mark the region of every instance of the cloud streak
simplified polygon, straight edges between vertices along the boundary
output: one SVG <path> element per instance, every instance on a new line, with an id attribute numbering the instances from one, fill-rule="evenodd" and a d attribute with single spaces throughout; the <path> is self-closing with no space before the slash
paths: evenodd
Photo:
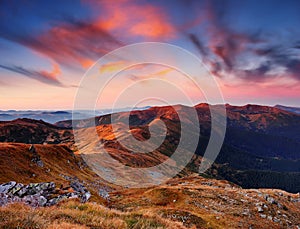
<path id="1" fill-rule="evenodd" d="M 92 12 L 98 16 L 87 19 L 78 19 L 65 15 L 61 21 L 51 20 L 50 28 L 41 32 L 29 33 L 23 28 L 19 30 L 8 26 L 1 28 L 0 36 L 8 40 L 18 43 L 31 49 L 38 53 L 43 55 L 60 64 L 85 69 L 91 66 L 97 59 L 111 51 L 137 38 L 154 40 L 158 40 L 164 38 L 170 38 L 174 37 L 176 32 L 171 22 L 169 22 L 165 12 L 157 6 L 150 4 L 140 4 L 135 1 L 129 1 L 125 0 L 112 2 L 105 0 L 100 1 L 86 0 L 82 3 L 89 7 Z"/>
<path id="2" fill-rule="evenodd" d="M 229 1 L 178 1 L 177 7 L 181 6 L 176 15 L 171 15 L 172 10 L 168 9 L 168 4 L 158 4 L 141 1 L 129 0 L 112 1 L 108 0 L 82 0 L 82 5 L 88 8 L 92 16 L 79 19 L 66 15 L 62 18 L 47 18 L 47 29 L 30 33 L 24 28 L 20 29 L 10 25 L 0 29 L 0 37 L 23 45 L 53 61 L 61 65 L 69 66 L 81 69 L 88 69 L 98 58 L 115 49 L 126 44 L 139 41 L 172 41 L 184 37 L 188 39 L 198 51 L 204 61 L 214 75 L 224 78 L 228 75 L 233 75 L 237 78 L 247 81 L 259 82 L 274 79 L 280 74 L 300 81 L 299 69 L 300 65 L 300 42 L 296 41 L 289 44 L 276 44 L 260 30 L 250 32 L 237 30 L 227 20 L 228 9 L 232 8 Z M 26 76 L 26 70 L 33 73 L 41 73 L 40 71 L 28 70 L 21 67 L 9 67 Z M 179 24 L 175 17 L 180 16 L 179 11 L 183 14 L 193 13 L 183 18 Z M 248 67 L 254 60 L 259 63 Z M 281 68 L 281 72 L 275 72 Z"/>
<path id="3" fill-rule="evenodd" d="M 53 70 L 50 72 L 42 70 L 40 71 L 31 70 L 18 66 L 9 66 L 1 65 L 0 63 L 0 68 L 13 72 L 17 73 L 22 75 L 49 85 L 61 87 L 65 87 L 57 78 L 61 73 L 59 66 L 56 64 L 53 65 Z"/>
<path id="4" fill-rule="evenodd" d="M 289 77 L 300 81 L 300 57 L 299 42 L 289 42 L 289 44 L 279 43 L 274 42 L 275 38 L 259 30 L 250 32 L 240 32 L 230 27 L 226 21 L 226 14 L 228 11 L 228 7 L 225 2 L 206 1 L 206 7 L 203 8 L 202 15 L 206 16 L 199 22 L 199 26 L 204 28 L 205 32 L 201 37 L 194 33 L 187 34 L 187 37 L 198 51 L 204 62 L 209 68 L 214 75 L 221 77 L 232 75 L 245 81 L 259 82 L 268 81 L 282 77 Z M 259 64 L 253 65 L 254 62 Z M 248 65 L 252 65 L 249 69 Z"/>

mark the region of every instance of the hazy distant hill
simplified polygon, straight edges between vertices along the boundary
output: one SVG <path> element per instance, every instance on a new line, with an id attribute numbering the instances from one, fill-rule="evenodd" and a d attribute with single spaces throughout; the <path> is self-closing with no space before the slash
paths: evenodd
<path id="1" fill-rule="evenodd" d="M 37 110 L 23 110 L 25 111 L 19 110 L 10 110 L 6 111 L 0 110 L 0 121 L 11 121 L 15 119 L 21 118 L 25 118 L 38 120 L 42 120 L 49 123 L 55 123 L 59 121 L 72 119 L 72 110 L 53 111 Z M 95 112 L 91 110 L 79 110 L 75 112 L 75 113 L 77 117 L 81 117 L 83 119 L 92 117 L 96 116 L 93 114 L 100 115 L 110 114 L 112 109 L 102 109 L 100 110 L 96 110 Z M 113 111 L 118 112 L 130 110 L 129 108 L 119 108 L 121 109 L 116 109 Z M 140 107 L 138 108 L 134 108 L 141 110 L 149 108 L 150 107 Z"/>
<path id="2" fill-rule="evenodd" d="M 280 109 L 295 113 L 300 114 L 300 108 L 298 107 L 292 107 L 280 105 L 276 105 L 275 107 Z"/>

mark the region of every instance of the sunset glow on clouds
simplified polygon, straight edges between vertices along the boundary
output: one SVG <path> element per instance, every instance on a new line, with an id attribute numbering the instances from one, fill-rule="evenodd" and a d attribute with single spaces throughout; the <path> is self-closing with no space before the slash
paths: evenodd
<path id="1" fill-rule="evenodd" d="M 224 94 L 225 102 L 237 104 L 256 103 L 273 105 L 278 103 L 299 106 L 300 89 L 300 44 L 298 24 L 300 4 L 296 1 L 287 2 L 267 1 L 257 5 L 252 1 L 237 2 L 233 1 L 147 1 L 121 0 L 117 1 L 101 0 L 83 0 L 45 3 L 36 0 L 26 4 L 21 1 L 2 1 L 0 11 L 0 83 L 1 109 L 57 109 L 72 109 L 73 100 L 82 75 L 90 67 L 102 56 L 115 49 L 132 43 L 147 41 L 165 42 L 185 48 L 201 59 L 216 78 Z M 148 67 L 128 75 L 129 81 L 139 80 L 142 76 L 149 77 L 176 77 L 173 70 Z M 111 63 L 107 63 L 99 72 L 112 71 L 123 67 L 117 56 Z M 202 97 L 195 89 L 189 88 L 195 101 L 203 102 Z M 29 99 L 25 102 L 15 97 L 20 94 Z M 119 82 L 120 86 L 127 79 L 123 78 Z M 53 101 L 45 105 L 44 101 Z M 116 87 L 110 90 L 120 90 Z M 174 98 L 174 102 L 181 100 Z"/>
<path id="2" fill-rule="evenodd" d="M 112 32 L 116 31 L 121 36 L 138 36 L 151 39 L 171 38 L 175 36 L 175 29 L 172 24 L 172 23 L 168 21 L 168 18 L 164 11 L 158 7 L 154 5 L 146 4 L 136 4 L 139 2 L 131 1 L 111 1 L 107 0 L 105 1 L 93 1 L 89 2 L 94 6 L 94 5 L 98 6 L 98 10 L 100 8 L 104 9 L 104 16 L 100 16 L 100 17 L 96 23 L 96 25 L 108 31 Z"/>

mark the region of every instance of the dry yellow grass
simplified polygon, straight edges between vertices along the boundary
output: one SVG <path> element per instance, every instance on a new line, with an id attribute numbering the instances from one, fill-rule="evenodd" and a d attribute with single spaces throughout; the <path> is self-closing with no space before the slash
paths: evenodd
<path id="1" fill-rule="evenodd" d="M 138 211 L 142 214 L 156 214 L 163 218 L 177 222 L 181 222 L 185 226 L 189 228 L 253 228 L 257 229 L 268 228 L 294 228 L 299 224 L 300 212 L 300 202 L 290 200 L 299 198 L 298 194 L 292 194 L 281 190 L 271 189 L 243 189 L 235 185 L 223 180 L 207 179 L 197 175 L 193 175 L 188 177 L 172 179 L 166 184 L 154 187 L 139 189 L 133 189 L 121 190 L 111 193 L 111 206 L 122 211 Z M 274 203 L 266 200 L 266 196 L 274 199 Z M 262 206 L 263 212 L 258 212 L 258 206 Z"/>
<path id="2" fill-rule="evenodd" d="M 135 212 L 123 212 L 106 208 L 98 204 L 88 203 L 83 204 L 73 200 L 63 202 L 56 206 L 47 208 L 38 208 L 34 209 L 22 204 L 13 204 L 0 208 L 0 228 L 57 228 L 61 229 L 76 228 L 80 229 L 85 228 L 101 228 L 105 229 L 122 228 L 177 228 L 186 228 L 181 224 L 172 222 L 154 214 L 148 213 L 143 214 Z"/>

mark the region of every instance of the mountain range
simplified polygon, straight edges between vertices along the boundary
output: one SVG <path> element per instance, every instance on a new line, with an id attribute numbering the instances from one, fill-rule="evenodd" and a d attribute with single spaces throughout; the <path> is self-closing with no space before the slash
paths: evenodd
<path id="1" fill-rule="evenodd" d="M 53 123 L 64 120 L 68 120 L 72 119 L 72 113 L 73 113 L 78 117 L 85 118 L 89 118 L 95 116 L 94 114 L 101 115 L 103 115 L 108 114 L 112 112 L 112 109 L 99 109 L 94 111 L 92 110 L 77 110 L 73 112 L 72 110 L 52 110 L 54 111 L 48 110 L 10 110 L 4 111 L 6 110 L 0 110 L 0 120 L 3 121 L 11 121 L 20 118 L 25 118 L 29 119 L 42 120 L 49 123 Z M 126 107 L 124 108 L 114 109 L 115 112 L 127 111 L 132 109 Z M 136 109 L 141 110 L 149 108 L 150 107 L 136 107 L 138 108 L 133 108 Z"/>
<path id="2" fill-rule="evenodd" d="M 207 175 L 220 179 L 225 179 L 247 188 L 278 188 L 293 192 L 300 192 L 300 152 L 296 149 L 300 149 L 300 115 L 292 112 L 273 107 L 255 105 L 233 106 L 226 104 L 227 116 L 227 129 L 224 143 L 215 163 L 211 169 L 207 171 Z M 81 120 L 76 128 L 82 133 L 86 135 L 96 121 L 99 139 L 114 158 L 127 165 L 139 167 L 150 166 L 160 163 L 172 154 L 180 139 L 180 122 L 189 123 L 189 115 L 191 107 L 176 105 L 184 115 L 185 119 L 179 121 L 175 111 L 172 107 L 151 107 L 147 109 L 128 112 L 124 111 L 113 114 L 119 128 L 119 132 L 112 132 L 111 123 L 111 114 Z M 0 142 L 15 142 L 31 144 L 68 144 L 71 149 L 75 148 L 71 120 L 60 121 L 53 124 L 30 119 L 18 119 L 11 121 L 0 121 Z M 122 129 L 127 115 L 130 115 L 130 123 L 131 133 L 136 138 L 142 141 L 149 138 L 148 124 L 157 119 L 163 120 L 167 127 L 168 133 L 164 142 L 158 149 L 146 155 L 140 154 L 133 154 L 119 143 L 115 136 L 122 138 L 125 134 Z M 201 133 L 197 149 L 193 158 L 186 170 L 196 172 L 209 140 L 211 124 L 209 104 L 199 104 L 195 106 L 198 115 Z M 85 155 L 90 152 L 80 151 Z"/>
<path id="3" fill-rule="evenodd" d="M 19 118 L 9 121 L 0 121 L 0 184 L 0 207 L 0 219 L 0 227 L 21 228 L 59 228 L 86 228 L 222 228 L 226 227 L 237 228 L 295 228 L 299 227 L 300 187 L 300 115 L 282 108 L 255 105 L 235 106 L 226 104 L 227 124 L 225 139 L 216 161 L 205 173 L 199 174 L 198 170 L 211 135 L 211 117 L 210 108 L 218 110 L 218 106 L 210 106 L 204 103 L 191 107 L 181 105 L 160 107 L 148 107 L 142 110 L 124 111 L 78 120 L 74 123 L 70 120 L 61 120 L 54 123 L 26 118 Z M 92 150 L 101 144 L 112 157 L 124 165 L 136 168 L 152 167 L 170 159 L 180 142 L 182 125 L 195 125 L 190 118 L 190 112 L 196 110 L 200 127 L 200 134 L 197 147 L 188 165 L 173 178 L 156 186 L 133 188 L 123 187 L 106 180 L 97 173 L 97 165 L 104 166 L 107 170 L 114 169 L 117 177 L 121 177 L 124 173 L 121 167 L 113 167 L 102 158 L 102 151 L 96 153 Z M 148 153 L 139 153 L 133 152 L 122 145 L 120 141 L 128 143 L 128 132 L 141 142 L 150 138 L 149 126 L 155 125 L 162 119 L 167 129 L 165 139 L 158 148 Z M 74 140 L 74 130 L 77 137 L 91 137 L 91 142 L 79 149 Z M 174 162 L 164 168 L 171 171 L 178 165 Z M 126 130 L 125 122 L 129 115 L 130 130 Z M 37 207 L 33 210 L 19 204 L 21 203 Z M 115 121 L 114 131 L 111 124 L 112 115 Z M 183 115 L 180 121 L 175 109 Z M 96 125 L 97 138 L 92 138 Z M 193 134 L 191 127 L 188 134 Z M 147 143 L 150 148 L 152 143 Z"/>

